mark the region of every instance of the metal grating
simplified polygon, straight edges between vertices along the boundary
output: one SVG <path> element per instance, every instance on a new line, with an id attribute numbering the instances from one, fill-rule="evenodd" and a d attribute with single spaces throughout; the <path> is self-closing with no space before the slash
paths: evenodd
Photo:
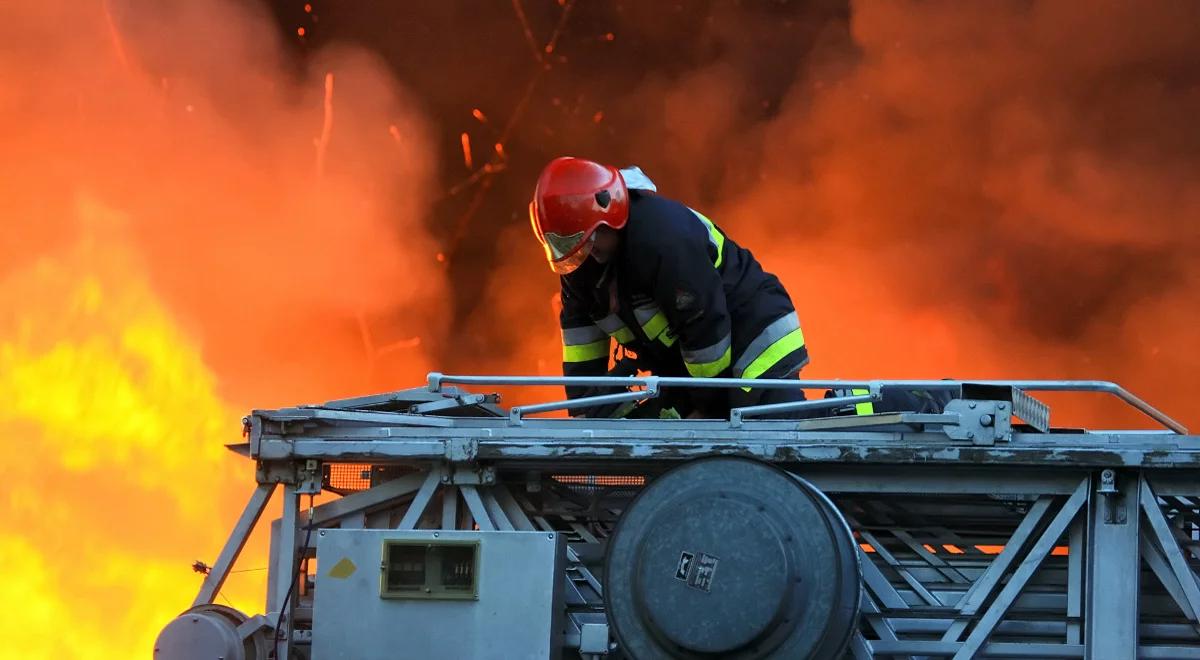
<path id="1" fill-rule="evenodd" d="M 325 477 L 325 486 L 336 492 L 355 492 L 368 489 L 371 485 L 372 466 L 368 464 L 352 463 L 336 463 L 327 465 L 327 471 Z"/>
<path id="2" fill-rule="evenodd" d="M 575 485 L 621 487 L 632 487 L 645 485 L 645 477 L 636 475 L 554 475 L 553 479 L 560 483 Z"/>

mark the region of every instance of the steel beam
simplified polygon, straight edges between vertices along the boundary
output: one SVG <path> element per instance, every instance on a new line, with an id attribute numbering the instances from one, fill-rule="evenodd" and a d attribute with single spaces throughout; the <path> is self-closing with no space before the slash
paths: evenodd
<path id="1" fill-rule="evenodd" d="M 423 482 L 396 528 L 400 530 L 411 530 L 416 526 L 441 482 L 444 471 L 438 466 L 432 466 L 424 476 Z"/>
<path id="2" fill-rule="evenodd" d="M 1183 593 L 1190 607 L 1192 614 L 1191 621 L 1196 622 L 1196 614 L 1200 612 L 1200 587 L 1197 583 L 1197 577 L 1188 564 L 1176 541 L 1169 524 L 1162 512 L 1158 500 L 1144 475 L 1139 482 L 1141 504 L 1151 535 L 1166 558 L 1169 566 Z"/>
<path id="3" fill-rule="evenodd" d="M 209 570 L 191 607 L 211 604 L 221 589 L 229 574 L 230 569 L 236 561 L 275 489 L 276 484 L 259 484 L 252 493 L 249 499 L 216 561 Z"/>
<path id="4" fill-rule="evenodd" d="M 1034 572 L 1049 553 L 1087 500 L 1089 481 L 1085 480 L 1080 483 L 1076 490 L 1066 501 L 1026 556 L 995 600 L 983 613 L 979 621 L 960 648 L 954 655 L 954 660 L 966 660 L 973 657 L 988 640 L 994 628 L 1007 611 Z"/>
<path id="5" fill-rule="evenodd" d="M 1139 492 L 1137 477 L 1117 476 L 1119 489 L 1121 480 L 1133 481 L 1118 492 L 1101 492 L 1102 482 L 1098 474 L 1093 478 L 1088 507 L 1088 527 L 1086 547 L 1086 584 L 1085 623 L 1086 658 L 1095 659 L 1135 657 L 1137 652 L 1140 582 L 1138 506 Z"/>
<path id="6" fill-rule="evenodd" d="M 369 510 L 385 505 L 391 501 L 409 494 L 417 490 L 425 480 L 424 473 L 412 473 L 383 483 L 362 491 L 343 496 L 314 508 L 314 524 L 319 527 L 326 527 L 340 523 L 347 517 L 363 514 Z"/>
<path id="7" fill-rule="evenodd" d="M 990 600 L 995 590 L 1017 560 L 1024 555 L 1034 533 L 1041 525 L 1050 510 L 1054 498 L 1043 495 L 1030 508 L 999 554 L 992 561 L 982 576 L 973 583 L 957 606 L 960 616 L 951 626 L 942 638 L 945 642 L 958 641 L 970 621 L 984 604 Z"/>
<path id="8" fill-rule="evenodd" d="M 460 486 L 460 491 L 476 524 L 480 530 L 487 531 L 496 531 L 496 526 L 492 521 L 480 496 L 475 486 L 469 485 Z"/>

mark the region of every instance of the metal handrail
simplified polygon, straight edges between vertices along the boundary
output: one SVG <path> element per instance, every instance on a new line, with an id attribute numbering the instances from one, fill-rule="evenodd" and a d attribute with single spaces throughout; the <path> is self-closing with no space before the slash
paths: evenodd
<path id="1" fill-rule="evenodd" d="M 651 376 L 601 377 L 496 376 L 454 375 L 432 372 L 427 376 L 430 391 L 439 393 L 445 384 L 520 386 L 641 387 L 646 389 L 640 392 L 613 394 L 527 406 L 523 408 L 524 414 L 578 407 L 580 403 L 596 405 L 618 401 L 618 399 L 598 401 L 604 397 L 622 397 L 619 401 L 625 401 L 655 398 L 662 388 L 674 387 L 727 389 L 752 387 L 758 389 L 867 389 L 872 394 L 855 397 L 838 397 L 837 405 L 868 395 L 872 401 L 878 400 L 880 388 L 886 386 L 919 389 L 954 389 L 966 384 L 1011 387 L 1031 392 L 1096 392 L 1110 394 L 1177 434 L 1187 434 L 1187 428 L 1180 423 L 1119 385 L 1110 381 L 1088 380 L 823 380 L 666 377 Z M 766 406 L 742 408 L 738 416 L 745 416 L 748 409 L 753 414 L 762 414 L 754 409 Z M 783 408 L 773 407 L 769 412 L 782 412 Z M 520 409 L 514 408 L 517 420 L 522 413 Z M 795 406 L 797 402 L 772 406 Z"/>

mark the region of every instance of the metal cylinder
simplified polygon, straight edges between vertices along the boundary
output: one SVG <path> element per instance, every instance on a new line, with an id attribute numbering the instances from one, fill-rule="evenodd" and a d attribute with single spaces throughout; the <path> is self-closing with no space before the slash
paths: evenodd
<path id="1" fill-rule="evenodd" d="M 715 457 L 692 461 L 672 470 L 650 483 L 625 511 L 610 540 L 606 561 L 604 594 L 607 614 L 624 651 L 638 660 L 662 658 L 837 658 L 845 649 L 857 619 L 861 579 L 856 548 L 845 520 L 825 496 L 802 479 L 764 463 L 743 458 Z"/>
<path id="2" fill-rule="evenodd" d="M 245 624 L 248 619 L 246 615 L 235 609 L 221 605 L 211 604 L 195 607 L 185 612 L 166 625 L 156 640 L 154 648 L 154 659 L 159 660 L 211 660 L 216 657 L 225 660 L 266 660 L 269 648 L 266 638 L 260 629 L 247 630 Z"/>

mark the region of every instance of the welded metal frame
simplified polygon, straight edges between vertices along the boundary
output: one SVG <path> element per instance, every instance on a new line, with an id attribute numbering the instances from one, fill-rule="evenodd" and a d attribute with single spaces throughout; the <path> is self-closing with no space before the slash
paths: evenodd
<path id="1" fill-rule="evenodd" d="M 620 507 L 588 508 L 568 499 L 532 502 L 551 474 L 657 474 L 682 461 L 713 454 L 748 456 L 775 463 L 802 476 L 835 499 L 859 537 L 864 586 L 861 624 L 849 652 L 855 657 L 1127 657 L 1200 658 L 1200 513 L 1200 437 L 1116 384 L 1091 381 L 991 381 L 974 385 L 1028 391 L 1107 392 L 1161 424 L 1166 430 L 1069 432 L 1018 423 L 991 437 L 969 437 L 964 428 L 986 429 L 966 411 L 1010 411 L 1018 404 L 1016 390 L 1010 400 L 948 406 L 949 414 L 886 413 L 872 416 L 795 420 L 761 419 L 784 408 L 735 410 L 726 420 L 535 419 L 526 415 L 565 409 L 562 400 L 502 411 L 492 396 L 467 394 L 446 385 L 521 385 L 574 384 L 643 388 L 621 394 L 625 399 L 651 398 L 666 387 L 740 387 L 750 382 L 735 379 L 462 377 L 431 374 L 429 388 L 253 413 L 246 419 L 250 443 L 236 449 L 258 461 L 259 484 L 195 602 L 211 602 L 277 482 L 283 484 L 283 516 L 274 524 L 268 616 L 278 612 L 303 553 L 304 526 L 356 528 L 522 530 L 564 531 L 573 538 L 564 583 L 570 626 L 565 645 L 578 649 L 585 625 L 592 640 L 604 622 L 601 582 L 583 559 L 583 549 L 602 546 Z M 299 509 L 300 490 L 311 486 L 312 462 L 407 466 L 412 472 L 314 508 L 311 521 Z M 883 386 L 963 390 L 959 381 L 752 381 L 756 387 L 866 389 L 869 394 L 821 400 L 828 409 L 879 398 Z M 286 640 L 305 643 L 306 599 L 295 597 Z M 981 539 L 1004 549 L 984 554 Z M 931 512 L 947 511 L 944 527 Z M 605 394 L 591 403 L 611 403 Z M 1066 545 L 1066 558 L 1053 554 Z"/>

